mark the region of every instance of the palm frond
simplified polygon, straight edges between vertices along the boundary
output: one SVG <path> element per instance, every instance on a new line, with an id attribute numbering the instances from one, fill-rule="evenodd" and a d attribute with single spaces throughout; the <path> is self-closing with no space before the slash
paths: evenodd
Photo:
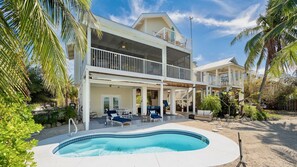
<path id="1" fill-rule="evenodd" d="M 0 60 L 1 64 L 0 75 L 4 76 L 0 80 L 0 90 L 6 94 L 9 92 L 23 92 L 24 95 L 27 90 L 26 85 L 28 79 L 25 64 L 28 63 L 38 65 L 42 70 L 45 86 L 54 93 L 61 94 L 63 86 L 67 77 L 66 62 L 66 57 L 61 43 L 58 36 L 60 36 L 63 42 L 75 41 L 77 51 L 78 50 L 80 55 L 85 56 L 87 46 L 86 33 L 86 27 L 90 24 L 95 27 L 97 35 L 101 35 L 99 28 L 99 23 L 90 11 L 91 0 L 32 0 L 28 1 L 18 0 L 0 0 L 0 33 L 1 37 L 0 42 Z"/>
<path id="2" fill-rule="evenodd" d="M 255 26 L 257 27 L 249 28 L 248 28 L 239 33 L 231 42 L 231 45 L 233 45 L 238 41 L 242 39 L 243 37 L 247 37 L 252 35 L 260 31 L 262 27 L 260 26 Z"/>
<path id="3" fill-rule="evenodd" d="M 287 72 L 297 67 L 297 41 L 296 41 L 285 47 L 279 52 L 277 54 L 276 58 L 272 61 L 271 65 L 270 72 L 276 76 L 279 76 L 285 72 Z"/>

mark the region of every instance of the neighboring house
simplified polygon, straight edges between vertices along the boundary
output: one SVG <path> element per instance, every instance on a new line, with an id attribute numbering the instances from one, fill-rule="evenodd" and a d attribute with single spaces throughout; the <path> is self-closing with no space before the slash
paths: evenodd
<path id="1" fill-rule="evenodd" d="M 236 60 L 235 57 L 230 57 L 232 58 L 229 58 L 214 62 L 201 66 L 194 68 L 194 69 L 196 76 L 196 80 L 207 84 L 206 89 L 207 90 L 201 90 L 203 91 L 203 95 L 206 96 L 213 93 L 223 91 L 228 91 L 234 89 L 239 91 L 239 100 L 242 100 L 243 98 L 245 72 L 244 67 L 240 66 Z"/>
<path id="2" fill-rule="evenodd" d="M 181 100 L 186 102 L 185 106 L 187 111 L 189 111 L 189 106 L 193 101 L 193 111 L 195 111 L 195 96 L 196 88 L 207 87 L 207 84 L 196 80 L 193 71 L 192 57 L 190 43 L 179 31 L 166 13 L 152 13 L 148 14 L 142 14 L 137 20 L 132 27 L 126 26 L 101 17 L 96 17 L 101 26 L 100 29 L 104 35 L 99 39 L 92 31 L 92 25 L 87 26 L 87 37 L 88 43 L 87 54 L 84 56 L 77 54 L 74 44 L 67 44 L 67 50 L 69 59 L 74 59 L 74 79 L 79 88 L 79 105 L 82 110 L 83 121 L 87 130 L 89 129 L 90 115 L 104 116 L 106 109 L 124 109 L 136 114 L 140 110 L 142 115 L 147 115 L 147 105 L 156 105 L 160 106 L 160 115 L 165 114 L 163 110 L 163 100 L 167 100 L 170 105 L 170 113 L 175 114 L 176 101 Z M 137 94 L 141 94 L 141 105 L 139 110 L 136 104 L 137 100 Z M 148 94 L 152 95 L 150 100 L 146 98 Z"/>

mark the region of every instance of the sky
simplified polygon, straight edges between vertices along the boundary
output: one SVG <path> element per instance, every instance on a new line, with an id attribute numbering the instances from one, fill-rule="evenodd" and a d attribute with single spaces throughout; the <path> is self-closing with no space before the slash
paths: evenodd
<path id="1" fill-rule="evenodd" d="M 166 12 L 184 36 L 190 39 L 190 25 L 189 16 L 193 17 L 193 59 L 201 65 L 226 58 L 232 57 L 236 57 L 239 64 L 244 65 L 246 58 L 244 50 L 245 43 L 247 39 L 240 41 L 231 47 L 230 43 L 233 38 L 241 31 L 246 28 L 255 26 L 257 17 L 265 11 L 266 0 L 93 0 L 91 10 L 94 14 L 129 26 L 133 24 L 141 13 L 160 12 Z M 259 70 L 260 74 L 263 68 L 260 68 Z"/>

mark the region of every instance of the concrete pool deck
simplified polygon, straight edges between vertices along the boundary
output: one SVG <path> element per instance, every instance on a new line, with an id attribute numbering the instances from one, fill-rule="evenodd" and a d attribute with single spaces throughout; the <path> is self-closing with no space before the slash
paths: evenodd
<path id="1" fill-rule="evenodd" d="M 181 167 L 208 166 L 213 166 L 222 165 L 233 161 L 239 157 L 239 149 L 237 144 L 230 139 L 219 134 L 204 130 L 181 125 L 173 123 L 163 124 L 164 125 L 142 127 L 110 128 L 87 131 L 80 132 L 71 138 L 67 135 L 61 135 L 40 141 L 38 146 L 33 148 L 35 161 L 36 161 L 38 166 L 45 167 L 55 166 L 72 167 L 84 166 L 88 167 L 97 166 L 114 167 L 118 166 L 125 167 Z M 211 143 L 205 148 L 200 150 L 177 152 L 156 153 L 136 154 L 102 156 L 90 157 L 62 157 L 52 153 L 53 149 L 59 145 L 59 143 L 72 138 L 95 133 L 108 133 L 129 134 L 146 132 L 157 131 L 159 130 L 181 130 L 188 131 L 200 134 L 208 138 Z"/>

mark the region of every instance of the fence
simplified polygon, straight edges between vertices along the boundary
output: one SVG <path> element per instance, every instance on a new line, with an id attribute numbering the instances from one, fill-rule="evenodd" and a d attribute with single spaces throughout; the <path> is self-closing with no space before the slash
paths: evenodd
<path id="1" fill-rule="evenodd" d="M 278 110 L 282 110 L 291 111 L 297 112 L 297 99 L 291 99 L 293 100 L 288 100 L 286 103 L 282 104 L 278 104 Z"/>

